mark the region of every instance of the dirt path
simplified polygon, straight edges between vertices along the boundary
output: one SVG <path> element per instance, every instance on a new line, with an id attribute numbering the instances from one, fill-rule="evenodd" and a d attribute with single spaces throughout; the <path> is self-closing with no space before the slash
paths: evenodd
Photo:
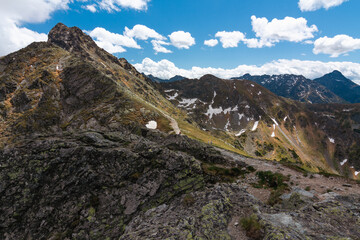
<path id="1" fill-rule="evenodd" d="M 180 134 L 180 132 L 181 132 L 177 122 L 176 120 L 167 114 L 163 111 L 157 108 L 156 109 L 164 115 L 164 117 L 165 117 L 170 121 L 170 125 L 173 129 L 175 133 L 176 134 Z"/>
<path id="2" fill-rule="evenodd" d="M 217 149 L 220 151 L 226 156 L 230 157 L 236 161 L 240 161 L 244 162 L 249 165 L 253 166 L 257 171 L 267 171 L 278 172 L 286 176 L 290 176 L 289 185 L 292 187 L 297 187 L 303 189 L 310 187 L 310 192 L 320 199 L 322 199 L 322 194 L 329 192 L 334 192 L 341 195 L 360 194 L 360 184 L 353 180 L 335 176 L 328 177 L 318 174 L 304 174 L 283 165 L 279 163 L 270 161 L 255 159 L 247 158 L 243 156 L 221 149 Z M 268 193 L 262 189 L 252 189 L 250 182 L 255 179 L 254 173 L 248 175 L 247 178 L 241 183 L 248 187 L 249 192 L 261 200 L 267 199 Z"/>

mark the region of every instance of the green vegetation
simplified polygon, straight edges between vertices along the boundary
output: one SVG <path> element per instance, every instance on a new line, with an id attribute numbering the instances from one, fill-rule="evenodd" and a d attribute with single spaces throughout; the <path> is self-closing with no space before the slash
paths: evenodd
<path id="1" fill-rule="evenodd" d="M 256 142 L 257 146 L 257 150 L 255 151 L 255 155 L 259 157 L 263 157 L 264 156 L 268 153 L 274 151 L 275 148 L 274 148 L 273 144 L 267 142 L 259 143 L 258 141 Z"/>
<path id="2" fill-rule="evenodd" d="M 202 167 L 204 171 L 212 180 L 212 182 L 232 182 L 236 180 L 239 176 L 243 176 L 251 171 L 249 171 L 249 170 L 236 167 L 228 168 L 226 168 L 218 166 L 211 164 L 204 164 L 206 163 L 202 164 Z"/>
<path id="3" fill-rule="evenodd" d="M 246 234 L 249 238 L 257 240 L 263 239 L 263 225 L 259 222 L 258 218 L 255 214 L 251 215 L 251 216 L 240 219 L 240 222 L 242 227 L 246 232 Z"/>
<path id="4" fill-rule="evenodd" d="M 256 175 L 259 179 L 259 182 L 256 184 L 259 186 L 267 188 L 271 188 L 275 190 L 279 189 L 280 188 L 286 188 L 289 186 L 284 182 L 289 180 L 289 177 L 282 175 L 284 174 L 278 173 L 274 173 L 270 171 L 260 171 L 256 173 Z"/>
<path id="5" fill-rule="evenodd" d="M 256 175 L 259 179 L 258 183 L 254 184 L 253 186 L 257 188 L 268 188 L 272 189 L 271 193 L 267 202 L 268 204 L 272 206 L 281 202 L 282 201 L 280 197 L 283 194 L 288 190 L 288 184 L 284 182 L 289 180 L 291 178 L 280 173 L 274 173 L 270 171 L 260 171 L 256 173 Z"/>
<path id="6" fill-rule="evenodd" d="M 267 201 L 267 205 L 268 203 L 269 205 L 273 206 L 282 202 L 281 195 L 283 195 L 285 192 L 285 188 L 282 187 L 282 188 L 277 189 L 272 191 Z"/>

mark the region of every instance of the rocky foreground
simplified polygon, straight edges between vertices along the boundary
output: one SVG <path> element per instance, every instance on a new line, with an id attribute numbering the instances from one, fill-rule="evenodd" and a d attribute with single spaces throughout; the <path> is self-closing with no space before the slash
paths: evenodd
<path id="1" fill-rule="evenodd" d="M 318 195 L 289 184 L 290 179 L 277 179 L 275 185 L 268 181 L 260 183 L 261 177 L 258 170 L 231 155 L 226 156 L 214 148 L 183 136 L 165 134 L 161 132 L 139 128 L 131 133 L 126 130 L 117 132 L 88 132 L 65 134 L 58 136 L 37 136 L 29 140 L 25 139 L 15 145 L 5 147 L 0 154 L 0 233 L 1 239 L 360 239 L 360 194 L 340 195 L 333 192 Z M 269 193 L 274 202 L 256 197 L 248 192 L 249 188 L 262 190 Z M 354 188 L 358 188 L 357 182 L 350 182 Z M 274 197 L 278 191 L 282 196 Z M 281 186 L 288 186 L 279 192 Z M 289 167 L 281 166 L 283 170 Z"/>

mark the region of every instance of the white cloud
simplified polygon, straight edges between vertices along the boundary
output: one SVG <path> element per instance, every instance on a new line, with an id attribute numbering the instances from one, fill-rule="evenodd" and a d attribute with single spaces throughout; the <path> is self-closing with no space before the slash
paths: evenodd
<path id="1" fill-rule="evenodd" d="M 141 49 L 141 48 L 133 38 L 119 34 L 110 32 L 103 28 L 98 27 L 93 30 L 88 32 L 87 32 L 95 41 L 98 45 L 106 50 L 111 53 L 125 52 L 124 51 L 126 50 L 122 47 Z"/>
<path id="2" fill-rule="evenodd" d="M 347 53 L 356 50 L 360 49 L 360 39 L 355 39 L 347 35 L 336 35 L 335 37 L 331 38 L 327 37 L 323 37 L 318 39 L 314 42 L 314 47 L 313 51 L 315 55 L 320 53 L 327 54 L 331 55 L 331 57 L 337 57 L 343 54 L 345 55 Z"/>
<path id="3" fill-rule="evenodd" d="M 189 78 L 198 78 L 206 74 L 212 74 L 219 77 L 224 78 L 238 77 L 248 73 L 253 75 L 272 74 L 290 74 L 303 75 L 308 78 L 313 79 L 324 75 L 335 70 L 339 70 L 347 77 L 355 81 L 360 81 L 360 63 L 344 62 L 332 62 L 308 61 L 281 59 L 264 64 L 259 66 L 255 65 L 240 65 L 233 69 L 213 68 L 209 67 L 207 68 L 193 67 L 190 69 L 183 69 L 179 68 L 173 63 L 167 60 L 163 60 L 156 62 L 146 57 L 142 62 L 134 65 L 139 72 L 143 72 L 146 74 L 150 74 L 163 79 L 168 79 L 176 75 L 180 75 Z"/>
<path id="4" fill-rule="evenodd" d="M 102 0 L 98 3 L 100 8 L 110 12 L 115 11 L 120 11 L 121 8 L 128 8 L 141 11 L 146 10 L 147 10 L 148 6 L 148 3 L 152 0 Z"/>
<path id="5" fill-rule="evenodd" d="M 299 0 L 298 4 L 301 11 L 314 11 L 323 8 L 328 9 L 332 7 L 338 6 L 347 1 L 349 0 Z"/>
<path id="6" fill-rule="evenodd" d="M 166 38 L 158 33 L 154 30 L 143 25 L 137 24 L 139 25 L 135 25 L 132 29 L 125 27 L 124 35 L 132 38 L 136 38 L 142 40 L 147 40 L 150 38 L 151 38 L 159 40 L 165 40 Z"/>
<path id="7" fill-rule="evenodd" d="M 222 43 L 223 48 L 229 48 L 238 47 L 239 42 L 244 40 L 245 39 L 245 35 L 241 32 L 237 31 L 230 32 L 222 31 L 221 32 L 217 32 L 215 36 L 216 37 L 220 38 L 220 42 Z"/>
<path id="8" fill-rule="evenodd" d="M 189 32 L 180 31 L 176 31 L 169 35 L 170 41 L 172 45 L 179 49 L 188 49 L 192 46 L 195 45 L 195 40 L 191 35 Z"/>
<path id="9" fill-rule="evenodd" d="M 204 41 L 204 45 L 211 47 L 216 47 L 214 46 L 218 45 L 218 40 L 216 39 L 209 39 L 211 40 L 206 40 Z"/>
<path id="10" fill-rule="evenodd" d="M 238 47 L 239 43 L 242 42 L 248 46 L 246 47 L 253 48 L 272 47 L 277 43 L 281 41 L 300 42 L 304 41 L 308 44 L 310 39 L 314 38 L 313 32 L 314 33 L 318 31 L 316 25 L 308 26 L 306 18 L 298 18 L 286 17 L 283 19 L 276 19 L 276 18 L 269 22 L 268 18 L 258 18 L 255 16 L 251 16 L 252 24 L 252 28 L 257 38 L 246 38 L 245 34 L 241 32 L 237 31 L 230 32 L 222 31 L 216 33 L 215 37 L 219 38 L 221 43 L 224 48 L 229 48 Z"/>
<path id="11" fill-rule="evenodd" d="M 160 53 L 172 53 L 172 51 L 164 47 L 163 45 L 171 45 L 170 43 L 160 40 L 152 40 L 151 42 L 153 46 L 154 51 L 155 49 L 155 54 Z"/>
<path id="12" fill-rule="evenodd" d="M 96 4 L 91 4 L 93 5 L 87 5 L 83 6 L 84 9 L 88 10 L 93 13 L 97 12 Z"/>
<path id="13" fill-rule="evenodd" d="M 15 1 L 2 1 L 0 11 L 0 56 L 4 55 L 22 48 L 35 41 L 47 41 L 47 35 L 45 34 L 36 32 L 21 26 L 25 23 L 41 23 L 50 18 L 50 16 L 54 11 L 62 9 L 68 9 L 68 4 L 71 0 L 34 0 L 30 1 L 26 0 L 19 0 Z"/>
<path id="14" fill-rule="evenodd" d="M 314 33 L 318 31 L 316 25 L 307 26 L 307 19 L 301 17 L 299 18 L 286 17 L 283 19 L 274 19 L 270 22 L 265 18 L 258 18 L 255 16 L 251 16 L 253 30 L 258 38 L 259 38 L 259 42 L 263 42 L 263 45 L 267 46 L 272 45 L 281 41 L 300 42 L 309 39 L 314 38 L 313 32 Z"/>

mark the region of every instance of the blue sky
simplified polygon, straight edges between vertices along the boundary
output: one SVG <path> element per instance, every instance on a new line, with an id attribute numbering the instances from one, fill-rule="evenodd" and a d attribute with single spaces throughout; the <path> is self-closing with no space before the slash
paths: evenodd
<path id="1" fill-rule="evenodd" d="M 141 71 L 165 78 L 178 74 L 194 77 L 198 77 L 207 72 L 223 77 L 229 77 L 249 72 L 253 74 L 270 74 L 289 73 L 302 74 L 310 78 L 317 77 L 337 68 L 354 81 L 360 80 L 360 33 L 356 26 L 360 19 L 360 1 L 356 0 L 203 0 L 66 0 L 13 0 L 14 4 L 0 0 L 0 21 L 0 34 L 14 36 L 18 34 L 22 41 L 0 37 L 0 56 L 13 51 L 33 40 L 46 40 L 45 36 L 58 21 L 70 26 L 77 26 L 91 35 L 98 44 L 118 57 L 125 57 Z M 129 33 L 124 33 L 125 27 L 132 29 L 137 25 L 143 27 Z M 204 41 L 211 40 L 218 45 L 212 47 L 204 45 Z M 159 52 L 154 50 L 154 40 L 162 48 Z"/>

